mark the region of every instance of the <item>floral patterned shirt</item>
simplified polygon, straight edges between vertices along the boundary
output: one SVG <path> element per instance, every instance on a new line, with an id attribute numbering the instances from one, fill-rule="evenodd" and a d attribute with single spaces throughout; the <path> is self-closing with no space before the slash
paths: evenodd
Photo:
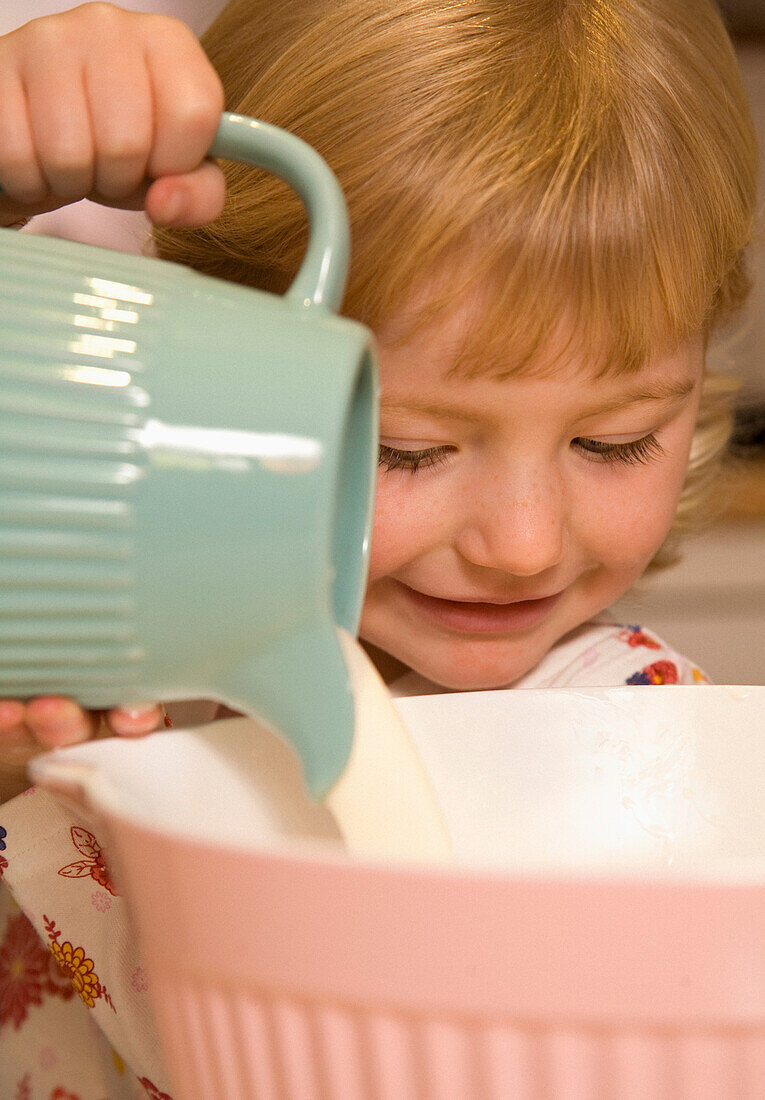
<path id="1" fill-rule="evenodd" d="M 657 635 L 634 624 L 616 623 L 604 615 L 579 627 L 560 640 L 531 671 L 513 683 L 512 690 L 526 688 L 592 688 L 628 685 L 695 684 L 709 684 L 708 678 L 695 664 L 673 649 Z M 444 689 L 411 671 L 389 685 L 394 698 L 441 693 Z"/>
<path id="2" fill-rule="evenodd" d="M 112 880 L 104 852 L 96 836 L 65 805 L 43 791 L 33 788 L 1 806 L 0 897 L 0 1098 L 8 1100 L 171 1100 L 156 1038 L 149 999 L 148 980 L 137 955 L 123 900 Z"/>
<path id="3" fill-rule="evenodd" d="M 67 806 L 44 791 L 32 789 L 0 807 L 0 889 L 0 1098 L 9 1100 L 171 1100 L 152 1016 L 149 979 L 137 954 L 124 903 L 110 873 L 107 855 L 88 823 L 74 819 Z M 640 626 L 600 621 L 585 624 L 557 644 L 535 668 L 513 687 L 605 687 L 626 684 L 703 684 L 709 681 L 697 667 Z M 437 693 L 441 689 L 411 672 L 390 686 L 396 697 Z"/>

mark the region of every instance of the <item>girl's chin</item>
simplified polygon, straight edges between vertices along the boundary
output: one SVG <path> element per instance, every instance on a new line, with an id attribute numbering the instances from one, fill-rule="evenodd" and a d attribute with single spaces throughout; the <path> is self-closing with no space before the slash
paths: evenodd
<path id="1" fill-rule="evenodd" d="M 513 675 L 506 672 L 502 674 L 493 674 L 476 672 L 469 675 L 457 670 L 452 673 L 439 670 L 431 671 L 427 669 L 419 670 L 414 669 L 427 680 L 436 684 L 447 691 L 457 691 L 468 692 L 473 691 L 496 690 L 511 687 L 514 681 L 520 678 L 524 672 Z"/>
<path id="2" fill-rule="evenodd" d="M 420 656 L 401 653 L 393 655 L 368 647 L 371 656 L 386 683 L 390 683 L 410 670 L 447 691 L 477 691 L 507 688 L 524 675 L 538 662 L 538 657 L 524 653 L 521 659 L 516 655 L 504 660 L 499 659 L 487 660 L 487 654 L 482 661 L 474 655 L 470 658 L 457 656 L 439 659 L 433 655 Z"/>

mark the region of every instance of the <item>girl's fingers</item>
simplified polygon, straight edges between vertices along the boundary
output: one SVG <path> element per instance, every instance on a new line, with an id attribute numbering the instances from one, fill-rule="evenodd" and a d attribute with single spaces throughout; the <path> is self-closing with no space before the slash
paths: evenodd
<path id="1" fill-rule="evenodd" d="M 166 176 L 154 182 L 146 194 L 145 209 L 150 221 L 159 226 L 199 226 L 215 220 L 222 212 L 225 199 L 225 179 L 219 167 L 213 161 L 206 161 L 196 169 L 183 175 Z"/>
<path id="2" fill-rule="evenodd" d="M 158 704 L 133 708 L 116 708 L 108 711 L 106 716 L 109 727 L 115 734 L 125 737 L 140 737 L 152 732 L 162 726 L 164 715 L 162 707 Z"/>
<path id="3" fill-rule="evenodd" d="M 27 205 L 39 202 L 47 195 L 47 183 L 42 173 L 36 156 L 30 127 L 25 93 L 17 74 L 11 68 L 0 66 L 0 121 L 0 185 L 7 196 L 17 204 Z"/>
<path id="4" fill-rule="evenodd" d="M 144 181 L 153 140 L 154 119 L 149 76 L 143 56 L 120 56 L 119 44 L 115 43 L 105 67 L 103 56 L 93 57 L 86 65 L 84 76 L 91 121 L 95 154 L 94 191 L 105 199 L 122 199 L 135 193 Z"/>
<path id="5" fill-rule="evenodd" d="M 11 763 L 22 765 L 34 755 L 47 749 L 80 743 L 91 738 L 117 735 L 129 737 L 143 736 L 164 725 L 164 710 L 160 704 L 150 704 L 133 708 L 115 708 L 107 712 L 85 711 L 71 699 L 57 696 L 46 696 L 33 699 L 26 703 L 11 699 L 0 699 L 0 766 Z"/>
<path id="6" fill-rule="evenodd" d="M 30 760 L 49 748 L 75 743 L 91 736 L 94 721 L 69 700 L 58 697 L 37 698 L 26 704 L 18 700 L 0 699 L 0 803 L 15 796 L 30 787 L 26 769 Z"/>
<path id="7" fill-rule="evenodd" d="M 62 200 L 75 201 L 84 197 L 93 189 L 95 181 L 94 167 L 95 147 L 83 71 L 77 52 L 73 56 L 65 35 L 61 36 L 60 52 L 57 65 L 50 64 L 50 38 L 55 37 L 55 19 L 51 27 L 42 19 L 41 24 L 50 33 L 41 35 L 26 52 L 21 75 L 26 91 L 31 133 L 38 162 L 49 192 Z"/>
<path id="8" fill-rule="evenodd" d="M 155 117 L 154 143 L 148 165 L 148 175 L 155 179 L 168 175 L 183 175 L 196 169 L 206 156 L 217 130 L 224 104 L 223 89 L 219 78 L 207 59 L 198 41 L 185 25 L 177 21 L 166 27 L 166 33 L 156 38 L 147 52 L 149 75 L 152 82 Z"/>
<path id="9" fill-rule="evenodd" d="M 73 701 L 63 697 L 47 696 L 31 700 L 26 706 L 26 724 L 39 745 L 43 748 L 59 747 L 78 743 L 93 737 L 95 730 L 95 717 L 84 711 Z"/>
<path id="10" fill-rule="evenodd" d="M 27 745 L 30 739 L 30 735 L 25 723 L 26 708 L 20 700 L 2 699 L 0 703 L 0 744 L 3 748 Z"/>

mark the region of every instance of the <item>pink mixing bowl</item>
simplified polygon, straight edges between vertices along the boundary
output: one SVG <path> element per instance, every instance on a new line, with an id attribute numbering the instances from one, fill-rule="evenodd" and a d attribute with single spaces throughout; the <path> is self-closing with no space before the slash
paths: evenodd
<path id="1" fill-rule="evenodd" d="M 553 880 L 371 868 L 328 859 L 264 855 L 213 852 L 116 821 L 114 830 L 153 982 L 165 1052 L 176 1096 L 192 1100 L 713 1100 L 761 1100 L 765 1092 L 765 885 Z M 172 899 L 173 921 L 159 919 L 153 897 Z"/>
<path id="2" fill-rule="evenodd" d="M 232 833 L 228 842 L 210 842 L 126 809 L 129 801 L 113 792 L 87 797 L 105 819 L 149 971 L 174 1100 L 763 1100 L 765 1088 L 765 815 L 758 809 L 765 780 L 765 688 L 724 695 L 725 689 L 693 688 L 693 722 L 670 745 L 654 708 L 686 706 L 683 689 L 637 688 L 638 695 L 560 692 L 556 704 L 577 717 L 565 732 L 512 724 L 503 737 L 528 748 L 522 773 L 528 814 L 559 815 L 561 851 L 506 871 L 363 865 L 319 842 L 295 841 L 281 851 L 265 840 L 259 847 Z M 586 826 L 619 839 L 577 860 L 560 856 L 579 821 L 590 821 L 597 806 L 600 824 Z M 625 699 L 631 712 L 616 741 L 609 732 Z M 604 736 L 583 733 L 588 699 Z M 554 754 L 535 782 L 527 758 Z M 198 782 L 198 766 L 178 770 L 177 783 Z M 569 790 L 556 769 L 568 751 L 564 771 L 578 776 Z M 656 858 L 636 857 L 634 844 L 643 839 Z M 704 837 L 695 854 L 682 848 L 687 837 Z M 548 706 L 520 691 L 527 698 L 509 707 Z M 60 763 L 78 759 L 73 749 L 53 755 Z M 405 716 L 414 721 L 423 701 L 413 701 Z M 489 804 L 493 778 L 484 768 Z M 226 788 L 213 784 L 212 801 Z"/>

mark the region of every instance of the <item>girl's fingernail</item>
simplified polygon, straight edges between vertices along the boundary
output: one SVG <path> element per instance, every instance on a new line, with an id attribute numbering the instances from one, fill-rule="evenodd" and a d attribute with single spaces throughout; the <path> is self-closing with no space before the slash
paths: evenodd
<path id="1" fill-rule="evenodd" d="M 82 712 L 80 707 L 73 701 L 67 698 L 55 697 L 42 697 L 35 700 L 29 707 L 30 714 L 34 714 L 35 719 L 54 724 L 69 724 L 76 723 L 82 720 Z"/>
<path id="2" fill-rule="evenodd" d="M 163 204 L 159 220 L 159 224 L 167 226 L 172 226 L 179 220 L 183 212 L 185 196 L 181 190 L 177 189 L 171 192 Z"/>
<path id="3" fill-rule="evenodd" d="M 156 717 L 159 709 L 155 706 L 143 706 L 145 707 L 125 708 L 120 708 L 120 711 L 132 720 L 142 720 L 148 717 Z"/>

